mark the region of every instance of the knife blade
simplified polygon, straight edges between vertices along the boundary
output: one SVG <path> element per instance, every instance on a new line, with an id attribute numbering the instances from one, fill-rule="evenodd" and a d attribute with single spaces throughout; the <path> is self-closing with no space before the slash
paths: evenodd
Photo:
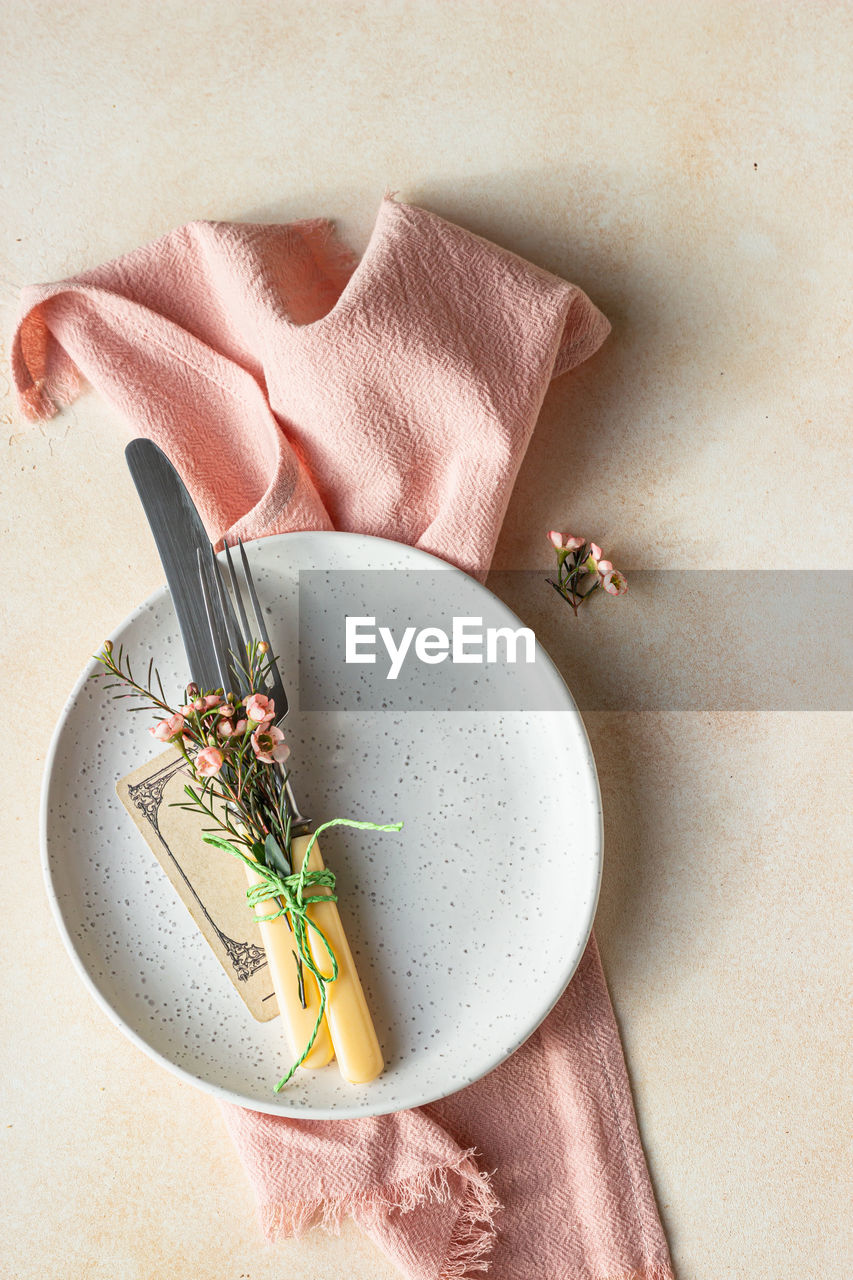
<path id="1" fill-rule="evenodd" d="M 125 455 L 132 478 L 146 515 L 162 562 L 189 663 L 191 679 L 203 689 L 216 688 L 220 682 L 219 669 L 209 627 L 199 580 L 199 550 L 203 551 L 206 564 L 210 550 L 210 540 L 192 499 L 175 467 L 165 453 L 152 440 L 137 437 L 126 446 Z"/>

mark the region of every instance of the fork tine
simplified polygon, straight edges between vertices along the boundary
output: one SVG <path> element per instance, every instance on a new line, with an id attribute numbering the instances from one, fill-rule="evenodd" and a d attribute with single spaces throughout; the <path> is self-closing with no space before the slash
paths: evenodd
<path id="1" fill-rule="evenodd" d="M 229 544 L 223 538 L 230 581 L 230 587 L 238 608 L 243 635 L 244 644 L 248 644 L 251 637 L 251 631 L 242 596 L 238 583 L 235 567 Z"/>
<path id="2" fill-rule="evenodd" d="M 228 665 L 231 676 L 231 687 L 235 693 L 248 693 L 247 678 L 243 675 L 242 668 L 246 660 L 245 648 L 250 638 L 248 632 L 241 636 L 224 580 L 220 566 L 211 548 L 210 561 L 220 609 L 220 615 L 227 639 L 229 651 Z"/>
<path id="3" fill-rule="evenodd" d="M 197 556 L 199 578 L 207 616 L 210 635 L 222 687 L 227 693 L 229 686 L 229 680 L 227 666 L 215 615 L 204 562 L 202 549 L 198 547 Z"/>
<path id="4" fill-rule="evenodd" d="M 249 567 L 248 560 L 242 540 L 238 540 L 244 574 L 255 618 L 256 625 L 261 638 L 269 645 L 269 639 L 263 618 L 262 612 Z"/>
<path id="5" fill-rule="evenodd" d="M 279 721 L 288 711 L 288 702 L 281 675 L 274 657 L 272 648 L 264 621 L 262 611 L 251 574 L 246 553 L 242 541 L 238 539 L 238 543 L 244 576 L 250 599 L 258 633 L 268 647 L 269 669 L 273 684 L 273 696 L 276 708 L 276 720 Z"/>

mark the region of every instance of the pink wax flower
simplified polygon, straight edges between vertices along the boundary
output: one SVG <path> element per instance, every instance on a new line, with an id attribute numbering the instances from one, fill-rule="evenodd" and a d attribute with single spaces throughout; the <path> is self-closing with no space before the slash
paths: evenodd
<path id="1" fill-rule="evenodd" d="M 195 770 L 201 777 L 209 777 L 218 773 L 223 765 L 224 759 L 222 751 L 215 747 L 209 746 L 200 751 L 194 761 Z"/>
<path id="2" fill-rule="evenodd" d="M 209 694 L 204 697 L 203 701 L 204 709 L 208 710 L 219 705 L 221 700 L 221 695 L 217 694 Z"/>
<path id="3" fill-rule="evenodd" d="M 288 757 L 290 753 L 289 747 L 285 744 L 283 731 L 274 726 L 267 728 L 261 726 L 253 733 L 251 738 L 253 749 L 257 758 L 264 763 L 283 763 Z"/>
<path id="4" fill-rule="evenodd" d="M 184 716 L 179 713 L 175 713 L 166 719 L 162 720 L 156 725 L 150 728 L 149 731 L 157 740 L 167 742 L 181 736 L 185 723 Z"/>
<path id="5" fill-rule="evenodd" d="M 558 550 L 574 551 L 584 546 L 585 538 L 571 535 L 565 535 L 553 530 L 549 532 L 548 537 L 552 544 Z"/>
<path id="6" fill-rule="evenodd" d="M 245 704 L 247 718 L 256 724 L 263 725 L 268 723 L 273 719 L 275 710 L 274 700 L 264 695 L 255 693 L 250 695 Z"/>
<path id="7" fill-rule="evenodd" d="M 611 568 L 603 574 L 602 585 L 605 591 L 614 596 L 621 596 L 627 592 L 628 586 L 626 578 L 617 570 Z"/>
<path id="8" fill-rule="evenodd" d="M 199 698 L 191 701 L 186 704 L 179 707 L 180 713 L 186 717 L 188 717 L 203 710 L 203 700 Z"/>
<path id="9" fill-rule="evenodd" d="M 238 721 L 235 725 L 232 719 L 227 719 L 223 718 L 217 722 L 216 731 L 220 737 L 225 739 L 236 736 L 242 736 L 245 731 L 247 724 L 245 719 Z"/>

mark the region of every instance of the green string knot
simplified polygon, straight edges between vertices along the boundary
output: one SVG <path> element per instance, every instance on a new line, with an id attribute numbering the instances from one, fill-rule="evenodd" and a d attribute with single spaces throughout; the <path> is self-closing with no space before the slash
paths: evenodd
<path id="1" fill-rule="evenodd" d="M 308 914 L 308 909 L 315 904 L 337 901 L 334 873 L 327 868 L 311 871 L 307 869 L 311 853 L 320 834 L 331 827 L 342 825 L 364 830 L 385 831 L 400 831 L 403 823 L 377 824 L 339 818 L 322 824 L 312 835 L 306 847 L 299 871 L 284 876 L 266 864 L 246 855 L 232 843 L 212 833 L 205 833 L 202 838 L 207 843 L 225 850 L 237 857 L 259 877 L 258 882 L 249 888 L 246 895 L 249 905 L 254 908 L 267 901 L 280 900 L 279 908 L 268 915 L 257 917 L 258 922 L 270 922 L 288 915 L 292 927 L 297 953 L 297 969 L 301 963 L 315 977 L 320 993 L 320 1007 L 311 1035 L 301 1055 L 275 1087 L 276 1094 L 286 1085 L 311 1052 L 324 1017 L 327 1004 L 327 987 L 339 977 L 339 965 L 331 945 L 322 930 Z M 309 927 L 322 942 L 331 963 L 331 974 L 324 974 L 318 967 L 311 952 L 308 936 Z M 305 893 L 312 888 L 323 888 L 323 893 Z"/>

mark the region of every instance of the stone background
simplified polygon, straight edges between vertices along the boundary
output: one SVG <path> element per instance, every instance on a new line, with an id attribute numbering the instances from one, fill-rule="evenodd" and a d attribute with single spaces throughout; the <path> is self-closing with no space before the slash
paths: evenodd
<path id="1" fill-rule="evenodd" d="M 10 0 L 0 49 L 2 118 L 0 297 L 5 360 L 20 286 L 73 274 L 194 218 L 282 221 L 328 214 L 356 250 L 363 250 L 385 186 L 579 283 L 614 323 L 603 351 L 551 391 L 512 500 L 495 563 L 501 569 L 548 567 L 547 528 L 589 532 L 622 568 L 741 569 L 850 568 L 843 446 L 849 400 L 851 7 L 842 3 L 565 0 L 547 3 L 176 3 Z M 606 812 L 606 861 L 597 932 L 621 1027 L 649 1162 L 680 1280 L 839 1280 L 846 1272 L 842 997 L 849 897 L 849 717 L 829 711 L 588 712 Z M 1 368 L 2 673 L 5 724 L 2 946 L 0 1275 L 16 1280 L 285 1280 L 391 1280 L 392 1268 L 355 1229 L 268 1247 L 258 1234 L 250 1191 L 211 1098 L 155 1066 L 111 1026 L 76 978 L 51 919 L 40 877 L 36 818 L 42 765 L 54 720 L 87 656 L 163 575 L 122 458 L 125 425 L 92 393 L 41 428 L 25 424 L 8 394 L 8 363 Z M 721 575 L 720 619 L 734 606 Z"/>

